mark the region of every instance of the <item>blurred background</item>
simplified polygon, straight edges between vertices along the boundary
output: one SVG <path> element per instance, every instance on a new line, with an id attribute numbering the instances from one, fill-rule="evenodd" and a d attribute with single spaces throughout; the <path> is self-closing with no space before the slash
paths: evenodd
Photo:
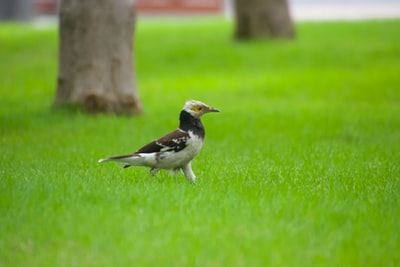
<path id="1" fill-rule="evenodd" d="M 331 20 L 344 19 L 387 18 L 396 18 L 400 17 L 400 0 L 290 0 L 290 6 L 292 14 L 295 20 Z M 233 16 L 233 0 L 161 0 L 136 0 L 138 15 L 151 16 L 173 16 L 200 15 L 225 16 L 229 18 Z M 60 0 L 0 0 L 0 20 L 4 21 L 9 20 L 26 20 L 24 21 L 37 20 L 42 21 L 51 20 L 56 18 Z"/>

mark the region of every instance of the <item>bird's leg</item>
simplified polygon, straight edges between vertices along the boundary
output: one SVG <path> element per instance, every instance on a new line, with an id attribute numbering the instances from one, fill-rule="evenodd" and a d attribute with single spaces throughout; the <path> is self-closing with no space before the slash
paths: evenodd
<path id="1" fill-rule="evenodd" d="M 190 162 L 181 168 L 183 169 L 182 170 L 187 180 L 191 182 L 195 183 L 196 177 L 192 170 L 191 166 L 191 162 Z"/>
<path id="2" fill-rule="evenodd" d="M 151 168 L 150 172 L 150 176 L 152 177 L 160 170 L 157 168 Z"/>

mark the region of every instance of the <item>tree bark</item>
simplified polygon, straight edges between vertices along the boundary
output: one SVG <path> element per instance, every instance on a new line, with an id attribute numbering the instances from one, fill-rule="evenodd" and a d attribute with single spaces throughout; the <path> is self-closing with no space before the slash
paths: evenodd
<path id="1" fill-rule="evenodd" d="M 235 34 L 235 38 L 239 40 L 248 39 L 276 38 L 285 39 L 290 39 L 295 37 L 295 32 L 294 25 L 289 12 L 289 5 L 287 0 L 235 0 L 235 19 L 236 23 Z"/>
<path id="2" fill-rule="evenodd" d="M 62 0 L 60 5 L 59 38 L 59 72 L 54 106 L 77 106 L 90 113 L 107 113 L 133 115 L 141 112 L 141 107 L 134 81 L 133 56 L 133 36 L 135 20 L 134 0 Z"/>

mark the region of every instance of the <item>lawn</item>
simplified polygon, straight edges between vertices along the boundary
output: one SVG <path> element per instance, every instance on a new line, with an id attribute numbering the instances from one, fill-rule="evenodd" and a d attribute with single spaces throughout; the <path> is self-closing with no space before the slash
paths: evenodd
<path id="1" fill-rule="evenodd" d="M 77 112 L 51 111 L 57 73 L 57 32 L 54 27 L 42 28 L 32 25 L 2 24 L 0 29 L 0 266 L 275 266 L 400 266 L 400 254 L 400 24 L 400 20 L 352 22 L 299 23 L 297 41 L 254 42 L 236 43 L 231 38 L 232 26 L 230 21 L 193 19 L 179 20 L 139 21 L 135 38 L 135 63 L 137 83 L 145 113 L 139 117 L 90 116 Z M 203 121 L 207 132 L 205 146 L 192 165 L 198 179 L 197 185 L 189 184 L 182 174 L 173 175 L 163 170 L 152 179 L 145 168 L 122 168 L 117 164 L 97 164 L 101 157 L 133 152 L 147 142 L 177 127 L 178 114 L 185 100 L 193 98 L 221 109 L 221 113 L 205 115 Z"/>

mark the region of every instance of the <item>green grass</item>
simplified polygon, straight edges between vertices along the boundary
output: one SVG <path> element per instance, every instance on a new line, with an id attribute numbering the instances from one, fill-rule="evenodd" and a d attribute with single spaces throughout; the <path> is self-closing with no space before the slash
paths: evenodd
<path id="1" fill-rule="evenodd" d="M 258 42 L 236 43 L 231 39 L 232 23 L 218 20 L 152 21 L 139 21 L 135 41 L 137 83 L 145 111 L 142 117 L 87 116 L 82 113 L 51 112 L 57 73 L 57 33 L 55 29 L 40 29 L 25 25 L 0 25 L 0 148 L 0 266 L 304 266 L 400 266 L 400 166 L 400 21 L 302 23 L 298 25 L 298 40 L 294 42 Z M 182 173 L 174 176 L 162 171 L 152 180 L 145 168 L 122 169 L 118 164 L 97 164 L 100 157 L 132 152 L 145 143 L 175 128 L 179 111 L 185 100 L 191 98 L 201 100 L 222 110 L 219 114 L 206 115 L 203 120 L 207 133 L 205 147 L 192 164 L 199 181 L 196 186 L 187 183 Z"/>

